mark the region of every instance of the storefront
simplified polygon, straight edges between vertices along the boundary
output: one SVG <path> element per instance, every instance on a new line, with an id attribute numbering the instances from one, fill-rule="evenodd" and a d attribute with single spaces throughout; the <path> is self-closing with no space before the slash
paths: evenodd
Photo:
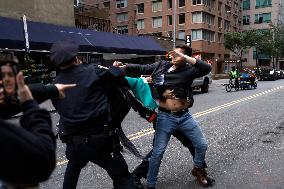
<path id="1" fill-rule="evenodd" d="M 165 55 L 165 50 L 157 43 L 149 37 L 141 36 L 132 36 L 106 32 L 99 32 L 92 30 L 87 30 L 71 27 L 60 26 L 35 22 L 28 22 L 27 24 L 29 39 L 29 47 L 30 53 L 25 52 L 26 47 L 23 29 L 23 24 L 20 20 L 16 20 L 2 17 L 0 17 L 0 23 L 1 27 L 0 34 L 0 51 L 7 51 L 14 52 L 20 61 L 20 67 L 24 72 L 27 82 L 35 82 L 48 83 L 52 81 L 56 74 L 55 75 L 56 68 L 50 64 L 48 60 L 49 50 L 52 44 L 57 41 L 64 39 L 70 39 L 76 42 L 79 46 L 79 58 L 85 63 L 105 64 L 104 56 L 105 54 L 112 55 L 120 55 L 120 57 L 143 57 L 161 55 Z"/>

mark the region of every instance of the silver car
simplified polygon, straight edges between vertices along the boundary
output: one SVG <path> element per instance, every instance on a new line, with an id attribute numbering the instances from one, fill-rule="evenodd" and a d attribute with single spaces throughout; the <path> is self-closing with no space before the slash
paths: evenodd
<path id="1" fill-rule="evenodd" d="M 197 89 L 197 90 L 201 89 L 201 92 L 204 93 L 208 93 L 209 89 L 209 84 L 213 83 L 212 82 L 212 74 L 210 71 L 210 73 L 202 77 L 197 78 L 193 80 L 193 82 L 191 86 L 193 90 Z"/>

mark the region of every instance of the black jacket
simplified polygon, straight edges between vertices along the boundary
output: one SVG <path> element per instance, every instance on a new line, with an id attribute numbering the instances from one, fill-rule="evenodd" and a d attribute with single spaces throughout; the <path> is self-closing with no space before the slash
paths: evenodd
<path id="1" fill-rule="evenodd" d="M 81 65 L 73 66 L 65 70 L 62 70 L 57 77 L 54 82 L 57 83 L 67 84 L 76 83 L 76 87 L 66 91 L 66 97 L 62 100 L 53 99 L 52 101 L 54 106 L 60 115 L 59 128 L 59 136 L 70 135 L 78 135 L 102 132 L 104 124 L 105 124 L 111 121 L 110 109 L 107 96 L 106 86 L 118 85 L 124 81 L 124 72 L 115 67 L 111 67 L 108 69 L 99 68 L 97 65 L 91 64 L 90 65 L 82 64 Z"/>
<path id="2" fill-rule="evenodd" d="M 20 120 L 21 126 L 14 125 L 0 118 L 0 147 L 1 151 L 0 160 L 0 179 L 12 183 L 38 183 L 47 180 L 55 167 L 56 161 L 56 157 L 55 153 L 56 149 L 56 142 L 51 126 L 51 118 L 48 111 L 39 108 L 37 104 L 33 99 L 22 104 L 23 115 Z"/>
<path id="3" fill-rule="evenodd" d="M 206 63 L 201 60 L 197 60 L 196 64 L 193 65 L 187 64 L 173 71 L 169 72 L 168 71 L 171 66 L 171 62 L 167 61 L 162 61 L 147 65 L 127 64 L 125 71 L 126 71 L 126 75 L 131 74 L 142 75 L 140 74 L 152 75 L 154 85 L 157 91 L 157 92 L 154 96 L 152 92 L 152 96 L 161 100 L 163 92 L 167 89 L 174 90 L 175 97 L 183 99 L 189 97 L 187 96 L 192 96 L 191 91 L 191 85 L 194 79 L 203 76 L 207 74 L 211 71 L 211 65 Z"/>

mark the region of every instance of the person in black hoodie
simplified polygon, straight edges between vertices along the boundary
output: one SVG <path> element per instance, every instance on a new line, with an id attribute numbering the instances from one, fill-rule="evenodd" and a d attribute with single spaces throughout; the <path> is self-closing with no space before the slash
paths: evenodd
<path id="1" fill-rule="evenodd" d="M 10 104 L 6 102 L 2 86 L 0 90 L 0 147 L 1 151 L 0 162 L 0 179 L 10 188 L 24 188 L 37 186 L 39 182 L 47 180 L 55 167 L 56 159 L 55 154 L 56 146 L 55 137 L 52 131 L 50 113 L 46 110 L 39 108 L 37 103 L 34 99 L 28 86 L 25 85 L 22 73 L 20 72 L 16 77 L 15 84 L 17 84 L 17 92 L 19 99 L 19 104 Z M 34 92 L 40 102 L 52 97 L 57 98 L 63 98 L 65 95 L 63 91 L 75 85 L 64 85 L 60 84 L 45 86 L 42 84 L 33 84 L 30 87 Z M 20 121 L 20 126 L 11 123 L 5 120 L 9 118 L 22 110 L 23 112 Z M 2 85 L 2 80 L 0 80 L 0 84 Z M 3 187 L 0 183 L 0 188 Z M 4 60 L 1 65 L 5 63 Z"/>
<path id="2" fill-rule="evenodd" d="M 0 162 L 0 179 L 16 188 L 19 187 L 35 186 L 40 182 L 47 180 L 55 167 L 56 159 L 55 152 L 56 146 L 55 137 L 51 128 L 51 119 L 48 111 L 39 108 L 30 91 L 24 81 L 22 73 L 17 74 L 18 95 L 20 104 L 23 111 L 23 115 L 20 120 L 21 128 L 0 118 L 0 147 L 1 151 Z"/>

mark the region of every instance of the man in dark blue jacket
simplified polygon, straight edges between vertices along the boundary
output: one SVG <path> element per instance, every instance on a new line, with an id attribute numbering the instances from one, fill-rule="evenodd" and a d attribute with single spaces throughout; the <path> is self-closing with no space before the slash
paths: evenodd
<path id="1" fill-rule="evenodd" d="M 171 62 L 167 61 L 163 61 L 144 66 L 131 64 L 123 65 L 119 62 L 115 62 L 114 65 L 125 69 L 126 74 L 136 72 L 140 74 L 151 75 L 154 87 L 153 88 L 152 96 L 156 99 L 159 105 L 157 123 L 153 151 L 150 159 L 149 168 L 147 179 L 147 184 L 149 189 L 155 188 L 160 165 L 164 153 L 170 138 L 174 131 L 178 130 L 184 133 L 192 142 L 195 149 L 194 161 L 194 166 L 192 173 L 201 185 L 206 187 L 212 184 L 211 179 L 208 179 L 205 167 L 205 155 L 207 148 L 207 142 L 198 123 L 194 120 L 188 109 L 190 96 L 191 96 L 191 85 L 194 79 L 208 74 L 211 70 L 211 66 L 203 61 L 190 57 L 192 53 L 191 47 L 185 46 L 177 46 L 171 54 L 173 58 Z"/>
<path id="2" fill-rule="evenodd" d="M 66 84 L 71 83 L 77 84 L 77 87 L 66 92 L 66 98 L 62 100 L 53 99 L 53 104 L 60 116 L 59 127 L 59 134 L 61 138 L 66 144 L 66 155 L 68 162 L 64 178 L 63 189 L 75 189 L 81 169 L 86 166 L 89 161 L 94 163 L 105 169 L 112 179 L 113 183 L 115 189 L 130 189 L 134 188 L 133 180 L 128 170 L 128 167 L 123 157 L 117 149 L 113 149 L 114 146 L 119 146 L 114 138 L 113 129 L 110 129 L 112 119 L 106 91 L 106 86 L 117 86 L 124 81 L 124 72 L 117 68 L 111 67 L 108 69 L 103 69 L 93 64 L 88 65 L 79 63 L 77 58 L 78 46 L 72 41 L 64 40 L 56 43 L 52 46 L 50 58 L 53 63 L 60 67 L 60 72 L 54 82 Z"/>

